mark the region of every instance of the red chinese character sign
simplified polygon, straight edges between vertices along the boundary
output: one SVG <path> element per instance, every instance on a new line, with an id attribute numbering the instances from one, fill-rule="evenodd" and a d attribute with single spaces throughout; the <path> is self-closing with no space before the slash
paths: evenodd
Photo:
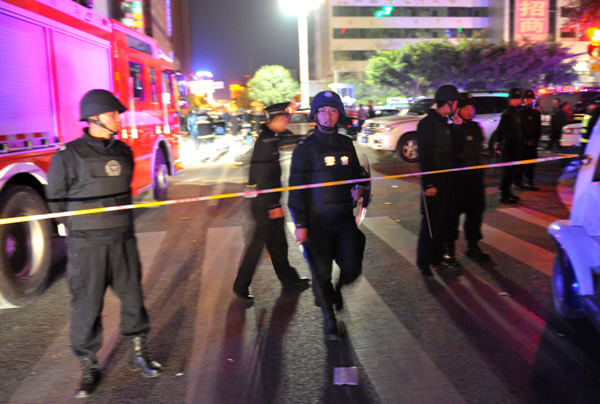
<path id="1" fill-rule="evenodd" d="M 515 0 L 515 41 L 522 41 L 527 40 L 532 41 L 546 41 L 548 37 L 549 5 L 549 0 Z"/>

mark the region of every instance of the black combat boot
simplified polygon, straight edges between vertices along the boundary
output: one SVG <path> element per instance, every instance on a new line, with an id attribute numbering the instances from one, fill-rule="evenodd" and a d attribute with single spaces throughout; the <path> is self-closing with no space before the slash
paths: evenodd
<path id="1" fill-rule="evenodd" d="M 489 261 L 490 257 L 489 254 L 482 252 L 478 245 L 478 241 L 473 240 L 468 242 L 468 248 L 466 252 L 466 255 L 471 258 L 475 261 L 481 263 Z"/>
<path id="2" fill-rule="evenodd" d="M 341 291 L 341 285 L 338 284 L 334 289 L 334 307 L 336 311 L 342 311 L 344 308 L 344 302 L 343 297 Z"/>
<path id="3" fill-rule="evenodd" d="M 130 370 L 135 371 L 141 370 L 143 376 L 149 378 L 158 377 L 161 373 L 161 365 L 155 361 L 150 360 L 147 353 L 146 340 L 146 336 L 137 336 L 132 338 L 131 343 L 131 359 L 129 365 Z"/>
<path id="4" fill-rule="evenodd" d="M 344 333 L 344 330 L 341 324 L 337 319 L 334 312 L 332 304 L 326 304 L 327 308 L 322 309 L 323 315 L 323 324 L 325 339 L 332 341 L 341 339 Z"/>
<path id="5" fill-rule="evenodd" d="M 444 245 L 444 255 L 442 261 L 443 264 L 445 265 L 454 267 L 459 266 L 459 262 L 455 259 L 455 245 L 454 241 L 449 241 L 451 242 L 445 242 Z"/>
<path id="6" fill-rule="evenodd" d="M 81 358 L 82 375 L 77 387 L 76 391 L 75 398 L 86 398 L 90 396 L 94 391 L 98 385 L 100 380 L 101 374 L 96 358 L 87 357 Z"/>

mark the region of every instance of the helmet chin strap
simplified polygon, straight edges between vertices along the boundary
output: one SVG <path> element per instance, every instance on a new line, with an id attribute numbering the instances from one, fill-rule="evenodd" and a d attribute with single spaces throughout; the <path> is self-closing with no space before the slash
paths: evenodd
<path id="1" fill-rule="evenodd" d="M 116 136 L 114 135 L 118 134 L 118 131 L 115 131 L 109 128 L 105 125 L 98 119 L 93 119 L 89 118 L 88 121 L 89 122 L 93 123 L 108 131 L 109 131 L 111 137 Z"/>
<path id="2" fill-rule="evenodd" d="M 324 132 L 335 132 L 336 126 L 337 128 L 339 124 L 337 122 L 335 126 L 325 126 L 321 124 L 318 120 L 316 116 L 315 117 L 315 121 L 323 133 Z"/>

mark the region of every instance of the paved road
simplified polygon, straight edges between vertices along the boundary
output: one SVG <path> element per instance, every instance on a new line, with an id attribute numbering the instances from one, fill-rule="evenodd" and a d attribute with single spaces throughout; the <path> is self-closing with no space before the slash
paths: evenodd
<path id="1" fill-rule="evenodd" d="M 310 291 L 281 291 L 267 256 L 260 264 L 252 288 L 257 300 L 251 306 L 242 304 L 231 294 L 231 286 L 244 246 L 248 217 L 243 199 L 230 199 L 137 211 L 137 235 L 144 271 L 144 290 L 153 328 L 148 340 L 151 354 L 164 365 L 165 374 L 158 379 L 144 380 L 126 369 L 127 342 L 119 337 L 118 300 L 109 292 L 104 312 L 105 342 L 99 356 L 105 379 L 89 403 L 501 403 L 528 402 L 541 403 L 596 402 L 600 392 L 600 351 L 597 334 L 586 320 L 564 321 L 552 309 L 550 276 L 554 247 L 545 230 L 550 222 L 567 217 L 573 178 L 560 177 L 559 162 L 538 167 L 541 192 L 523 192 L 521 204 L 509 207 L 497 204 L 498 172 L 489 172 L 483 248 L 492 255 L 492 261 L 480 266 L 462 255 L 466 243 L 459 242 L 459 268 L 437 271 L 433 280 L 423 280 L 413 262 L 420 217 L 417 200 L 419 189 L 417 179 L 382 181 L 374 183 L 374 201 L 362 228 L 367 236 L 363 278 L 345 293 L 347 306 L 342 314 L 349 336 L 341 342 L 325 342 L 322 337 L 321 318 Z M 0 311 L 0 403 L 65 403 L 79 401 L 71 398 L 80 371 L 68 348 L 69 299 L 64 280 L 64 241 L 57 239 L 53 283 L 41 297 L 26 308 Z M 215 162 L 194 163 L 170 183 L 170 198 L 238 192 L 245 182 L 246 168 L 233 165 L 227 153 Z M 379 176 L 415 171 L 417 167 L 394 160 L 378 160 L 371 154 L 372 167 Z M 308 275 L 307 267 L 289 232 L 290 261 L 303 274 Z M 288 168 L 289 156 L 282 163 Z"/>

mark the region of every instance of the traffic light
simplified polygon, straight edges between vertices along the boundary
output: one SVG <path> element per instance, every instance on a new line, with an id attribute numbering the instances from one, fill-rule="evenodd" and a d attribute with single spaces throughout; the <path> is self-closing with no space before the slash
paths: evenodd
<path id="1" fill-rule="evenodd" d="M 376 16 L 377 18 L 390 16 L 394 8 L 393 6 L 384 6 L 379 10 L 377 10 L 374 14 L 375 18 Z"/>

